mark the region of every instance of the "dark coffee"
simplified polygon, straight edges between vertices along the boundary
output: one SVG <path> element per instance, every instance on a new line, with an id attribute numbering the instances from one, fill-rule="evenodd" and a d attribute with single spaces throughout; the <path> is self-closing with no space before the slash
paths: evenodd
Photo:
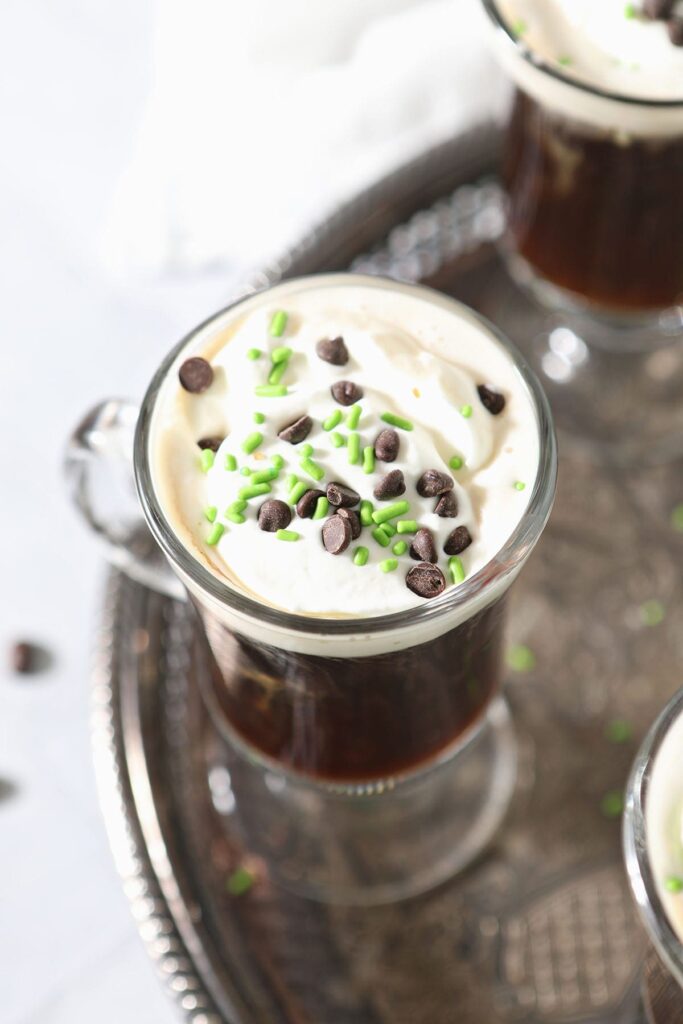
<path id="1" fill-rule="evenodd" d="M 350 659 L 303 655 L 256 643 L 236 635 L 200 609 L 213 657 L 212 685 L 216 701 L 229 726 L 250 746 L 286 767 L 330 781 L 369 781 L 405 773 L 431 760 L 454 743 L 483 712 L 501 682 L 504 597 L 441 637 L 422 645 L 377 656 Z"/>
<path id="2" fill-rule="evenodd" d="M 509 239 L 511 245 L 541 277 L 602 310 L 625 313 L 669 308 L 683 299 L 683 137 L 619 139 L 612 133 L 577 124 L 553 112 L 517 90 L 504 158 L 503 177 L 509 200 Z"/>

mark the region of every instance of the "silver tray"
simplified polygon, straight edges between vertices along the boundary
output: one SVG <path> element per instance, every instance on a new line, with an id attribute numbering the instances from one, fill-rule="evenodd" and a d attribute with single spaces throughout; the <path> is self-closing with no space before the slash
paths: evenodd
<path id="1" fill-rule="evenodd" d="M 671 508 L 683 498 L 679 468 L 600 469 L 578 454 L 564 451 L 556 509 L 542 542 L 516 587 L 509 641 L 532 649 L 536 666 L 509 674 L 508 689 L 520 740 L 520 774 L 511 812 L 492 850 L 464 875 L 424 897 L 391 906 L 369 909 L 320 906 L 277 889 L 242 841 L 231 820 L 230 757 L 207 719 L 198 691 L 206 660 L 189 609 L 112 570 L 107 586 L 93 687 L 93 739 L 99 788 L 115 859 L 141 935 L 181 1013 L 194 1024 L 502 1024 L 506 1022 L 623 1024 L 641 1019 L 639 981 L 645 944 L 635 916 L 621 863 L 618 802 L 637 743 L 657 711 L 679 684 L 683 634 L 676 626 L 683 592 L 680 571 L 683 537 L 669 525 Z M 503 225 L 500 198 L 494 177 L 499 138 L 487 127 L 436 148 L 382 181 L 334 215 L 253 283 L 258 284 L 289 275 L 349 267 L 432 283 L 483 311 L 528 352 L 543 325 L 540 313 L 511 285 L 492 246 Z M 231 896 L 225 881 L 242 864 L 256 877 L 248 892 Z M 632 735 L 606 737 L 616 718 L 632 723 Z"/>

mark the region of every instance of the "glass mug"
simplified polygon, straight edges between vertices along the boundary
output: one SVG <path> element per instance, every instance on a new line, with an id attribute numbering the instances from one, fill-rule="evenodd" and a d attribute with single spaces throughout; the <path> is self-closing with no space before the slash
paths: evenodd
<path id="1" fill-rule="evenodd" d="M 264 857 L 273 878 L 307 896 L 339 902 L 373 903 L 396 899 L 434 886 L 470 862 L 492 837 L 504 814 L 515 782 L 515 738 L 500 688 L 503 671 L 503 625 L 507 591 L 541 535 L 554 498 L 557 456 L 549 408 L 540 385 L 516 349 L 490 325 L 454 300 L 423 288 L 357 275 L 335 274 L 300 280 L 300 287 L 354 283 L 413 292 L 483 325 L 510 356 L 535 410 L 541 457 L 528 508 L 507 543 L 486 566 L 455 589 L 409 610 L 367 618 L 327 619 L 290 613 L 261 603 L 213 575 L 179 540 L 165 516 L 155 491 L 150 466 L 150 433 L 159 389 L 181 354 L 218 329 L 235 310 L 235 303 L 192 331 L 164 360 L 151 383 L 137 416 L 134 463 L 138 494 L 147 524 L 174 574 L 151 561 L 137 525 L 113 530 L 96 509 L 92 476 L 102 461 L 103 438 L 126 429 L 135 415 L 130 406 L 105 403 L 75 433 L 67 466 L 75 498 L 91 524 L 113 550 L 118 563 L 142 581 L 176 597 L 189 594 L 206 640 L 207 665 L 202 691 L 213 720 L 225 742 L 218 766 L 226 770 L 234 798 L 234 812 L 251 850 Z"/>

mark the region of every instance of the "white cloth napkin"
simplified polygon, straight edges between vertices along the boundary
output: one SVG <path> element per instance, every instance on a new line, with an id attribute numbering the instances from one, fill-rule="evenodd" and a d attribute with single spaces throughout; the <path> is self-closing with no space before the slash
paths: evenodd
<path id="1" fill-rule="evenodd" d="M 193 0 L 163 0 L 158 6 L 153 52 L 154 79 L 135 149 L 111 204 L 104 237 L 104 263 L 115 276 L 203 269 L 226 262 L 250 266 L 278 252 L 332 206 L 422 149 L 493 113 L 502 99 L 501 81 L 486 51 L 479 0 Z"/>

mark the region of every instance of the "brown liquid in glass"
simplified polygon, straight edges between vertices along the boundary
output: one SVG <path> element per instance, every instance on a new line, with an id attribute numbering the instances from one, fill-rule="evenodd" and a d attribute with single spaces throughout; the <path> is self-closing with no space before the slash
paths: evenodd
<path id="1" fill-rule="evenodd" d="M 294 653 L 256 643 L 234 634 L 199 608 L 212 652 L 212 685 L 216 701 L 229 726 L 249 745 L 281 765 L 326 780 L 355 782 L 385 778 L 408 772 L 429 761 L 451 746 L 483 712 L 501 682 L 504 598 L 437 639 L 412 648 L 366 658 L 331 658 Z"/>
<path id="2" fill-rule="evenodd" d="M 509 200 L 509 228 L 511 245 L 544 278 L 596 306 L 619 312 L 645 311 L 669 308 L 683 300 L 683 137 L 615 141 L 614 134 L 583 127 L 552 112 L 518 90 L 515 100 L 504 160 L 503 177 Z"/>

